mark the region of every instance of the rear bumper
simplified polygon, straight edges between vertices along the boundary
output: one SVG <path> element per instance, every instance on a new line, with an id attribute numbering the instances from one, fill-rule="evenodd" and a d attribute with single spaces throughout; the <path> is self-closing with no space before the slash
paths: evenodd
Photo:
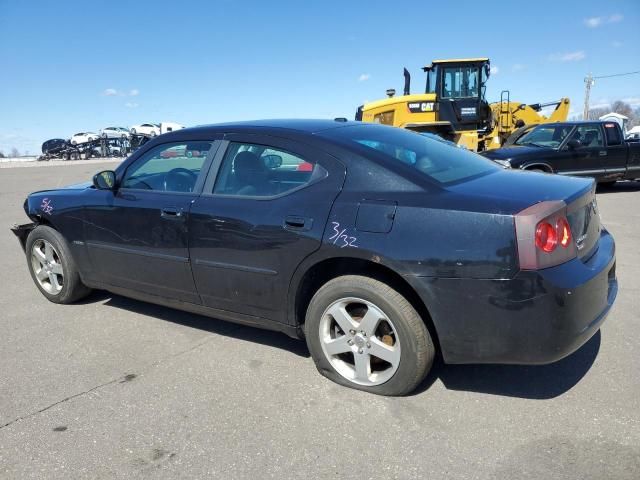
<path id="1" fill-rule="evenodd" d="M 421 277 L 407 277 L 429 309 L 435 326 L 445 363 L 460 363 L 546 364 L 559 360 L 577 350 L 595 334 L 606 317 L 616 298 L 618 287 L 615 271 L 615 244 L 612 236 L 603 229 L 597 252 L 586 262 L 576 259 L 558 266 L 538 271 L 521 271 L 515 278 L 506 280 L 457 279 L 441 279 Z"/>

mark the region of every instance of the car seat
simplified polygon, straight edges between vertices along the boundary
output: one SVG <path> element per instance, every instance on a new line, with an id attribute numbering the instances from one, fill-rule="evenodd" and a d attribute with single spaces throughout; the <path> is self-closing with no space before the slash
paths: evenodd
<path id="1" fill-rule="evenodd" d="M 268 173 L 267 169 L 264 163 L 255 153 L 248 151 L 244 151 L 237 154 L 234 160 L 234 173 L 233 190 L 236 195 L 258 195 L 263 196 L 268 195 L 269 184 Z"/>

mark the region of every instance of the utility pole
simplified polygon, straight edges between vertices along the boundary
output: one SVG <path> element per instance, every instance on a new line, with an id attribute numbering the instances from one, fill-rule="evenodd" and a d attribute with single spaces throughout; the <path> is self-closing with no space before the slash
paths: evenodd
<path id="1" fill-rule="evenodd" d="M 587 77 L 584 78 L 585 84 L 585 96 L 584 103 L 583 120 L 589 120 L 589 109 L 590 93 L 592 85 L 595 83 L 595 79 L 590 72 Z"/>

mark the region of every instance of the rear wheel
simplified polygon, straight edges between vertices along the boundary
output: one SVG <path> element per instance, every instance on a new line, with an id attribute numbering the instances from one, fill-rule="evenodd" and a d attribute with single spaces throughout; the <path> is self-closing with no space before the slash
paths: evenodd
<path id="1" fill-rule="evenodd" d="M 60 303 L 64 304 L 71 303 L 89 294 L 91 290 L 82 283 L 75 263 L 70 253 L 67 243 L 62 235 L 51 227 L 40 225 L 33 230 L 28 236 L 25 248 L 30 272 L 35 284 L 44 296 L 53 303 Z"/>
<path id="2" fill-rule="evenodd" d="M 398 292 L 380 281 L 361 276 L 343 276 L 331 280 L 318 290 L 310 302 L 306 315 L 305 330 L 308 347 L 320 373 L 339 384 L 381 395 L 403 395 L 413 391 L 425 377 L 431 367 L 435 353 L 435 348 L 425 324 L 411 304 Z"/>

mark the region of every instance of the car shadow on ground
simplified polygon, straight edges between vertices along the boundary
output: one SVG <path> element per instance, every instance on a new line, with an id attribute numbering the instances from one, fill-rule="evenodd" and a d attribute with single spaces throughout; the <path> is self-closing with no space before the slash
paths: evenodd
<path id="1" fill-rule="evenodd" d="M 536 366 L 500 365 L 445 365 L 440 358 L 436 358 L 431 372 L 411 395 L 417 395 L 426 391 L 439 379 L 447 389 L 533 399 L 548 399 L 556 397 L 570 390 L 588 371 L 597 357 L 601 341 L 600 330 L 585 345 L 569 356 L 553 364 Z M 304 341 L 291 338 L 282 333 L 232 323 L 128 298 L 102 291 L 94 291 L 91 295 L 79 303 L 84 304 L 100 302 L 107 306 L 137 313 L 158 319 L 217 334 L 281 349 L 306 358 L 311 357 Z"/>
<path id="2" fill-rule="evenodd" d="M 282 333 L 236 324 L 229 322 L 140 301 L 102 291 L 94 291 L 91 295 L 79 303 L 90 303 L 101 302 L 105 305 L 148 316 L 153 318 L 178 324 L 216 334 L 256 343 L 285 350 L 305 358 L 311 357 L 304 341 L 291 338 Z"/>
<path id="3" fill-rule="evenodd" d="M 620 193 L 625 192 L 635 192 L 640 191 L 640 181 L 619 181 L 612 185 L 607 185 L 599 184 L 597 187 L 596 193 L 599 194 Z"/>
<path id="4" fill-rule="evenodd" d="M 439 357 L 435 362 L 432 370 L 426 379 L 416 390 L 413 394 L 418 394 L 426 390 L 439 378 L 447 389 L 485 393 L 497 395 L 533 399 L 550 399 L 563 394 L 568 391 L 579 382 L 590 369 L 598 354 L 601 342 L 601 335 L 599 329 L 594 336 L 578 350 L 564 359 L 548 365 L 445 365 Z"/>

